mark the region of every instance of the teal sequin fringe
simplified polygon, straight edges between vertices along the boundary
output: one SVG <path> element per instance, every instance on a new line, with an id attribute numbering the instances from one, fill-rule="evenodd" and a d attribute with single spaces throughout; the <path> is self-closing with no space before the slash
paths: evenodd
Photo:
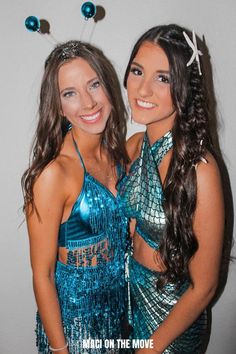
<path id="1" fill-rule="evenodd" d="M 57 261 L 55 280 L 58 293 L 65 336 L 68 342 L 70 354 L 83 354 L 87 353 L 91 354 L 114 353 L 120 352 L 114 349 L 97 348 L 85 349 L 83 340 L 96 339 L 117 339 L 122 337 L 121 332 L 122 323 L 125 310 L 125 292 L 123 280 L 121 278 L 119 283 L 116 273 L 121 271 L 114 261 L 112 271 L 113 275 L 113 279 L 107 275 L 107 264 L 102 264 L 96 267 L 76 267 L 65 265 Z M 38 349 L 40 354 L 46 354 L 50 353 L 48 340 L 44 330 L 38 312 L 37 314 L 37 323 L 36 332 Z"/>

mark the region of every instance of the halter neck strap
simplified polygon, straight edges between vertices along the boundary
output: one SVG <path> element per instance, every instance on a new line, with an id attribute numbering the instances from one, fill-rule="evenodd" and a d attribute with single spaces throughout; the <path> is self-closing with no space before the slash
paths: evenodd
<path id="1" fill-rule="evenodd" d="M 79 150 L 78 146 L 74 138 L 72 130 L 71 132 L 72 138 L 75 149 L 79 158 L 83 168 L 86 173 L 86 168 L 81 154 Z"/>
<path id="2" fill-rule="evenodd" d="M 157 165 L 159 165 L 164 157 L 167 153 L 173 146 L 173 140 L 171 131 L 168 131 L 168 132 L 151 145 L 150 145 L 147 134 L 146 132 L 145 135 L 146 144 L 148 144 L 151 152 L 155 161 Z"/>

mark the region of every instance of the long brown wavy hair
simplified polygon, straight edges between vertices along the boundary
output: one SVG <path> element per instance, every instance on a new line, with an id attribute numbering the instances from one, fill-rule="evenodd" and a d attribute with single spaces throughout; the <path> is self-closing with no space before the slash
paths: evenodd
<path id="1" fill-rule="evenodd" d="M 160 246 L 160 253 L 166 267 L 166 271 L 162 273 L 159 283 L 160 286 L 170 281 L 179 285 L 182 280 L 187 278 L 191 280 L 188 269 L 189 261 L 198 248 L 198 243 L 193 230 L 193 219 L 196 207 L 197 191 L 196 170 L 195 166 L 206 153 L 207 149 L 212 150 L 212 141 L 209 126 L 209 122 L 208 103 L 203 75 L 199 75 L 198 66 L 196 60 L 188 67 L 186 65 L 191 57 L 193 52 L 187 43 L 183 34 L 183 30 L 192 38 L 191 32 L 175 24 L 159 26 L 150 29 L 139 38 L 133 49 L 126 71 L 124 79 L 124 85 L 126 86 L 131 64 L 139 49 L 143 42 L 150 42 L 159 45 L 164 51 L 168 58 L 170 69 L 170 87 L 172 99 L 176 112 L 176 118 L 172 129 L 173 141 L 173 152 L 164 185 L 164 207 L 166 218 L 166 224 L 165 233 Z"/>
<path id="2" fill-rule="evenodd" d="M 102 142 L 108 151 L 112 162 L 116 164 L 118 163 L 125 167 L 129 160 L 125 147 L 126 127 L 127 114 L 125 106 L 123 102 L 119 81 L 117 75 L 113 66 L 100 49 L 97 48 L 87 43 L 73 40 L 56 46 L 46 60 L 44 74 L 42 80 L 40 95 L 39 112 L 38 111 L 39 119 L 32 147 L 32 155 L 29 167 L 23 175 L 21 180 L 24 197 L 24 208 L 30 204 L 34 206 L 33 186 L 36 180 L 46 166 L 57 157 L 61 149 L 66 134 L 68 130 L 69 124 L 66 118 L 62 116 L 61 104 L 58 83 L 58 72 L 60 67 L 65 63 L 69 62 L 78 57 L 85 59 L 96 73 L 101 83 L 112 106 L 112 110 L 102 137 Z"/>

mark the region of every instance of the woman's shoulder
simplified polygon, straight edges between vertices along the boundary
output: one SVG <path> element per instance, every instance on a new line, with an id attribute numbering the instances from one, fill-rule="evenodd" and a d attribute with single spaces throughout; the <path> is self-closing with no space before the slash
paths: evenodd
<path id="1" fill-rule="evenodd" d="M 215 188 L 214 187 L 218 186 L 218 188 L 221 184 L 221 177 L 220 172 L 217 161 L 216 160 L 214 156 L 208 151 L 207 152 L 204 157 L 201 157 L 200 161 L 197 165 L 196 168 L 197 180 L 198 188 L 204 189 L 206 188 L 211 190 Z"/>
<path id="2" fill-rule="evenodd" d="M 65 167 L 60 158 L 56 158 L 56 159 L 50 162 L 43 170 L 37 178 L 34 185 L 34 190 L 44 192 L 52 190 L 62 190 L 62 187 L 64 183 L 66 177 L 65 172 Z"/>
<path id="3" fill-rule="evenodd" d="M 142 145 L 143 140 L 145 132 L 138 132 L 131 136 L 127 141 L 126 145 L 127 151 L 129 156 L 132 161 L 136 159 L 139 156 Z"/>
<path id="4" fill-rule="evenodd" d="M 200 157 L 200 160 L 196 167 L 197 167 L 196 169 L 200 174 L 210 172 L 219 171 L 218 165 L 216 159 L 211 152 L 207 151 L 205 155 Z"/>

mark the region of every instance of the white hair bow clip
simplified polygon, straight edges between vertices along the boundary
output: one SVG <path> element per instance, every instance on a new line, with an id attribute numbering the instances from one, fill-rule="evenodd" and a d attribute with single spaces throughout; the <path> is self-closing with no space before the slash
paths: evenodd
<path id="1" fill-rule="evenodd" d="M 187 64 L 187 66 L 190 66 L 193 62 L 196 59 L 198 67 L 199 73 L 199 75 L 202 75 L 200 64 L 199 55 L 203 55 L 203 53 L 197 48 L 197 44 L 195 32 L 193 30 L 192 33 L 192 41 L 186 33 L 187 32 L 183 32 L 183 34 L 188 44 L 193 51 L 193 53 L 190 59 Z"/>

